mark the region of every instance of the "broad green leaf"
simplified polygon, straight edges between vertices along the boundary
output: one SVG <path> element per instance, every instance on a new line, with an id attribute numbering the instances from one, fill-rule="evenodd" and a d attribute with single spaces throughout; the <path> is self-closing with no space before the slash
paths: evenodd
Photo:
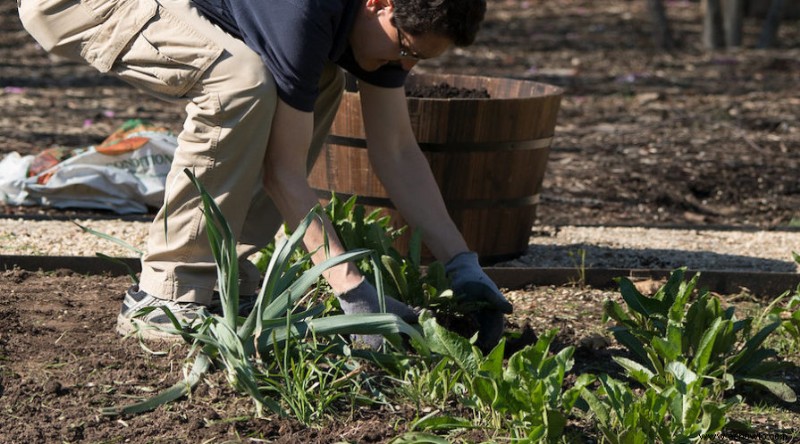
<path id="1" fill-rule="evenodd" d="M 681 267 L 676 269 L 671 273 L 667 283 L 664 285 L 664 289 L 665 293 L 672 294 L 678 294 L 680 286 L 684 281 L 686 267 Z"/>
<path id="2" fill-rule="evenodd" d="M 506 339 L 502 337 L 500 341 L 484 359 L 479 366 L 479 371 L 487 372 L 495 378 L 499 380 L 503 378 L 503 364 Z"/>
<path id="3" fill-rule="evenodd" d="M 399 294 L 404 297 L 407 297 L 409 293 L 408 283 L 399 263 L 393 257 L 386 255 L 382 255 L 380 259 L 382 264 L 385 268 L 398 290 Z"/>
<path id="4" fill-rule="evenodd" d="M 644 363 L 649 362 L 649 357 L 641 341 L 636 337 L 626 328 L 611 328 L 612 333 L 617 341 L 624 346 Z"/>
<path id="5" fill-rule="evenodd" d="M 567 414 L 575 407 L 577 402 L 581 395 L 581 391 L 596 381 L 596 376 L 588 373 L 584 373 L 579 375 L 573 384 L 573 386 L 566 390 L 562 396 L 562 407 Z"/>
<path id="6" fill-rule="evenodd" d="M 451 358 L 460 368 L 470 375 L 475 374 L 479 366 L 473 347 L 468 340 L 457 334 L 449 331 L 438 324 L 433 317 L 423 320 L 421 320 L 427 344 L 432 352 Z"/>
<path id="7" fill-rule="evenodd" d="M 499 393 L 497 382 L 492 378 L 479 374 L 472 376 L 471 385 L 475 395 L 480 399 L 483 404 L 484 408 L 494 408 L 496 404 Z"/>
<path id="8" fill-rule="evenodd" d="M 677 361 L 669 362 L 665 369 L 675 377 L 677 381 L 681 382 L 684 388 L 681 392 L 683 394 L 687 393 L 686 389 L 698 380 L 697 374 L 691 370 L 684 364 Z"/>
<path id="9" fill-rule="evenodd" d="M 674 344 L 660 337 L 653 337 L 651 343 L 652 347 L 658 354 L 661 359 L 666 362 L 677 360 L 681 353 L 680 345 Z"/>
<path id="10" fill-rule="evenodd" d="M 704 402 L 702 408 L 703 412 L 702 423 L 702 434 L 714 434 L 720 432 L 725 426 L 727 422 L 727 410 L 723 405 L 713 402 Z"/>
<path id="11" fill-rule="evenodd" d="M 606 375 L 601 375 L 599 378 L 601 384 L 606 394 L 606 398 L 612 409 L 615 411 L 617 418 L 621 419 L 625 417 L 625 409 L 630 403 L 632 396 L 630 396 L 630 390 L 628 386 Z"/>
<path id="12" fill-rule="evenodd" d="M 762 367 L 762 364 L 767 364 L 771 362 L 775 364 L 779 364 L 779 361 L 767 361 L 772 358 L 777 358 L 778 354 L 776 350 L 772 349 L 759 348 L 759 349 L 752 353 L 747 362 L 742 365 L 737 367 L 735 374 L 737 376 L 741 376 L 760 377 L 765 375 L 764 371 L 772 370 L 772 371 L 781 369 L 781 365 L 774 367 L 768 365 Z M 754 370 L 761 369 L 761 372 Z"/>
<path id="13" fill-rule="evenodd" d="M 595 393 L 584 387 L 581 391 L 581 396 L 588 405 L 590 410 L 598 420 L 601 425 L 609 426 L 611 422 L 610 410 L 607 405 L 596 396 Z"/>
<path id="14" fill-rule="evenodd" d="M 607 318 L 610 318 L 621 324 L 626 325 L 631 325 L 632 320 L 620 305 L 616 301 L 610 300 L 606 300 L 603 305 L 604 313 L 604 323 Z"/>
<path id="15" fill-rule="evenodd" d="M 769 391 L 771 393 L 780 399 L 785 402 L 793 403 L 797 401 L 797 396 L 793 389 L 783 382 L 754 378 L 741 378 L 740 381 L 758 386 Z"/>
<path id="16" fill-rule="evenodd" d="M 707 324 L 712 322 L 713 317 L 708 320 L 708 313 L 705 308 L 706 302 L 708 298 L 708 294 L 703 294 L 690 306 L 686 314 L 685 321 L 685 342 L 687 345 L 687 352 L 696 354 L 699 347 L 701 339 L 706 329 Z"/>
<path id="17" fill-rule="evenodd" d="M 712 325 L 703 335 L 699 343 L 694 357 L 692 362 L 692 366 L 698 374 L 705 375 L 705 371 L 708 366 L 712 351 L 719 331 L 726 325 L 730 324 L 730 321 L 725 321 L 724 324 L 721 318 L 717 318 Z"/>
<path id="18" fill-rule="evenodd" d="M 780 326 L 781 322 L 777 321 L 764 327 L 755 335 L 747 341 L 742 351 L 733 358 L 730 364 L 729 369 L 730 372 L 736 374 L 738 369 L 749 362 L 749 361 L 769 335 Z"/>
<path id="19" fill-rule="evenodd" d="M 561 411 L 553 409 L 546 409 L 547 427 L 547 437 L 550 442 L 555 442 L 561 437 L 567 422 L 567 417 Z"/>
<path id="20" fill-rule="evenodd" d="M 666 318 L 666 311 L 660 301 L 645 296 L 638 291 L 633 283 L 628 278 L 618 278 L 617 281 L 620 287 L 620 292 L 622 296 L 629 308 L 639 313 L 648 317 L 653 316 L 660 315 Z"/>
<path id="21" fill-rule="evenodd" d="M 616 356 L 612 359 L 626 370 L 629 376 L 645 386 L 649 384 L 651 380 L 655 375 L 651 370 L 636 362 L 623 357 Z"/>

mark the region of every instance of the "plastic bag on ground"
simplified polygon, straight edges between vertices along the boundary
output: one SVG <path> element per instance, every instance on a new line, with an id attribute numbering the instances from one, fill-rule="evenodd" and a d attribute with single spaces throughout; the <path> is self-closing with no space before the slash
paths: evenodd
<path id="1" fill-rule="evenodd" d="M 169 131 L 140 120 L 130 120 L 124 124 L 100 145 L 79 149 L 50 148 L 35 156 L 21 156 L 16 153 L 8 154 L 0 163 L 0 199 L 11 205 L 39 205 L 60 208 L 77 208 L 106 210 L 121 214 L 146 213 L 149 208 L 159 208 L 163 200 L 165 183 L 177 144 L 177 138 Z"/>

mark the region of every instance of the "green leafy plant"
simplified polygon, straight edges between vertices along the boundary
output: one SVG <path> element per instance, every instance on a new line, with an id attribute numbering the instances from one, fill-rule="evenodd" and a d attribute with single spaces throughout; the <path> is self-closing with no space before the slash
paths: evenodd
<path id="1" fill-rule="evenodd" d="M 791 298 L 787 299 L 792 293 L 788 291 L 773 300 L 764 311 L 760 321 L 768 324 L 776 322 L 780 324 L 780 328 L 775 332 L 782 333 L 787 340 L 783 341 L 778 341 L 786 353 L 795 353 L 800 347 L 800 286 L 794 292 Z"/>
<path id="2" fill-rule="evenodd" d="M 422 241 L 419 232 L 414 232 L 409 243 L 409 254 L 403 255 L 393 246 L 393 242 L 401 236 L 409 227 L 396 229 L 392 226 L 391 217 L 382 214 L 379 208 L 367 214 L 365 207 L 357 203 L 356 195 L 342 201 L 334 192 L 325 210 L 346 250 L 367 249 L 373 251 L 373 257 L 361 259 L 358 263 L 359 268 L 372 283 L 376 283 L 378 274 L 385 277 L 383 290 L 388 294 L 412 306 L 441 311 L 452 307 L 452 293 L 449 289 L 450 281 L 446 276 L 443 265 L 434 261 L 424 270 L 421 264 Z"/>
<path id="3" fill-rule="evenodd" d="M 754 334 L 750 334 L 752 318 L 737 320 L 734 314 L 734 307 L 723 309 L 720 300 L 705 290 L 690 304 L 690 299 L 697 285 L 698 275 L 684 282 L 685 269 L 678 269 L 672 273 L 667 283 L 652 297 L 643 296 L 629 279 L 619 278 L 620 292 L 629 310 L 613 301 L 607 301 L 604 306 L 604 317 L 613 319 L 618 324 L 610 329 L 617 340 L 627 348 L 644 368 L 655 373 L 666 388 L 670 379 L 666 367 L 677 362 L 685 366 L 705 382 L 715 384 L 719 387 L 718 393 L 729 387 L 727 381 L 732 381 L 731 387 L 746 383 L 759 386 L 785 401 L 793 402 L 797 398 L 794 392 L 786 383 L 766 378 L 770 374 L 785 367 L 785 363 L 777 360 L 777 352 L 764 346 L 764 340 L 782 324 L 778 321 L 769 323 Z"/>
<path id="4" fill-rule="evenodd" d="M 311 211 L 291 236 L 280 243 L 271 258 L 253 309 L 247 317 L 239 316 L 238 262 L 235 239 L 227 222 L 212 198 L 189 170 L 184 170 L 200 193 L 208 236 L 217 267 L 220 298 L 223 312 L 221 316 L 204 310 L 199 313 L 199 320 L 189 325 L 181 324 L 166 307 L 144 309 L 140 314 L 161 308 L 172 321 L 173 327 L 164 330 L 181 336 L 192 345 L 189 356 L 195 356 L 194 364 L 186 379 L 153 398 L 127 406 L 103 409 L 105 414 L 128 414 L 146 411 L 185 395 L 212 368 L 222 368 L 231 386 L 251 396 L 255 403 L 257 414 L 262 415 L 264 407 L 283 415 L 287 414 L 279 402 L 264 395 L 260 380 L 269 377 L 269 368 L 282 358 L 286 370 L 286 353 L 297 353 L 285 349 L 298 341 L 326 337 L 329 342 L 324 351 L 380 362 L 382 354 L 361 350 L 350 350 L 340 335 L 359 334 L 376 334 L 385 336 L 396 347 L 403 348 L 401 333 L 409 336 L 422 352 L 426 351 L 421 335 L 395 315 L 379 313 L 320 317 L 325 304 L 317 303 L 306 308 L 299 301 L 311 302 L 315 286 L 324 270 L 334 265 L 367 257 L 368 250 L 352 251 L 308 268 L 311 256 L 307 252 L 299 262 L 290 260 L 300 247 L 304 233 L 315 217 L 319 217 L 319 207 Z M 287 391 L 293 397 L 297 392 Z"/>
<path id="5" fill-rule="evenodd" d="M 564 376 L 572 368 L 574 347 L 567 347 L 555 354 L 550 354 L 549 350 L 555 335 L 555 330 L 547 332 L 539 337 L 538 342 L 515 353 L 504 363 L 505 340 L 501 342 L 486 356 L 468 340 L 440 326 L 429 313 L 424 313 L 420 318 L 428 347 L 439 361 L 434 366 L 433 373 L 443 374 L 448 366 L 448 385 L 460 403 L 474 411 L 478 422 L 487 421 L 489 427 L 506 430 L 512 439 L 522 439 L 529 442 L 558 440 L 566 424 L 568 414 L 578 401 L 581 389 L 592 382 L 592 376 L 580 376 L 572 389 L 563 391 Z M 435 424 L 439 426 L 442 420 L 459 427 L 462 423 L 462 419 L 439 416 Z M 432 393 L 440 393 L 444 390 L 432 389 Z"/>
<path id="6" fill-rule="evenodd" d="M 642 391 L 635 391 L 627 384 L 604 374 L 599 376 L 600 388 L 595 392 L 586 387 L 581 388 L 581 396 L 587 404 L 605 441 L 614 444 L 663 442 L 668 443 L 696 442 L 707 436 L 721 431 L 726 423 L 726 413 L 740 400 L 736 397 L 721 403 L 710 398 L 708 387 L 704 387 L 701 379 L 684 365 L 678 362 L 672 362 L 666 366 L 666 371 L 673 383 L 666 390 L 650 382 L 658 376 L 643 367 L 635 371 L 638 380 L 644 383 L 646 388 Z"/>

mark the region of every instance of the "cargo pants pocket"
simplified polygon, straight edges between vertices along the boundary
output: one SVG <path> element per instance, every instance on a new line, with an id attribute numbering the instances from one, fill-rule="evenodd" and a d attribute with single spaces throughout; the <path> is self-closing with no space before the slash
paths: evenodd
<path id="1" fill-rule="evenodd" d="M 152 4 L 155 9 L 138 33 L 132 36 L 113 60 L 103 59 L 104 53 L 91 64 L 101 70 L 105 69 L 115 74 L 128 83 L 144 91 L 171 97 L 180 97 L 185 95 L 222 53 L 223 49 L 209 38 L 171 13 L 153 0 L 144 0 Z M 107 26 L 122 27 L 129 23 L 130 16 L 115 14 L 116 18 L 107 20 Z M 135 12 L 147 11 L 148 7 Z M 145 13 L 139 17 L 149 15 Z"/>

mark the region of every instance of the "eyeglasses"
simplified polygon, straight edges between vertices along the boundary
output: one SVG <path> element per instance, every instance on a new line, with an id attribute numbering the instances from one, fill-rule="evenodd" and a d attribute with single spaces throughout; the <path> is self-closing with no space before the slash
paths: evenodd
<path id="1" fill-rule="evenodd" d="M 418 61 L 423 58 L 417 53 L 408 48 L 404 42 L 408 40 L 405 34 L 401 31 L 399 27 L 395 25 L 397 31 L 397 35 L 399 50 L 399 58 L 402 59 Z"/>

